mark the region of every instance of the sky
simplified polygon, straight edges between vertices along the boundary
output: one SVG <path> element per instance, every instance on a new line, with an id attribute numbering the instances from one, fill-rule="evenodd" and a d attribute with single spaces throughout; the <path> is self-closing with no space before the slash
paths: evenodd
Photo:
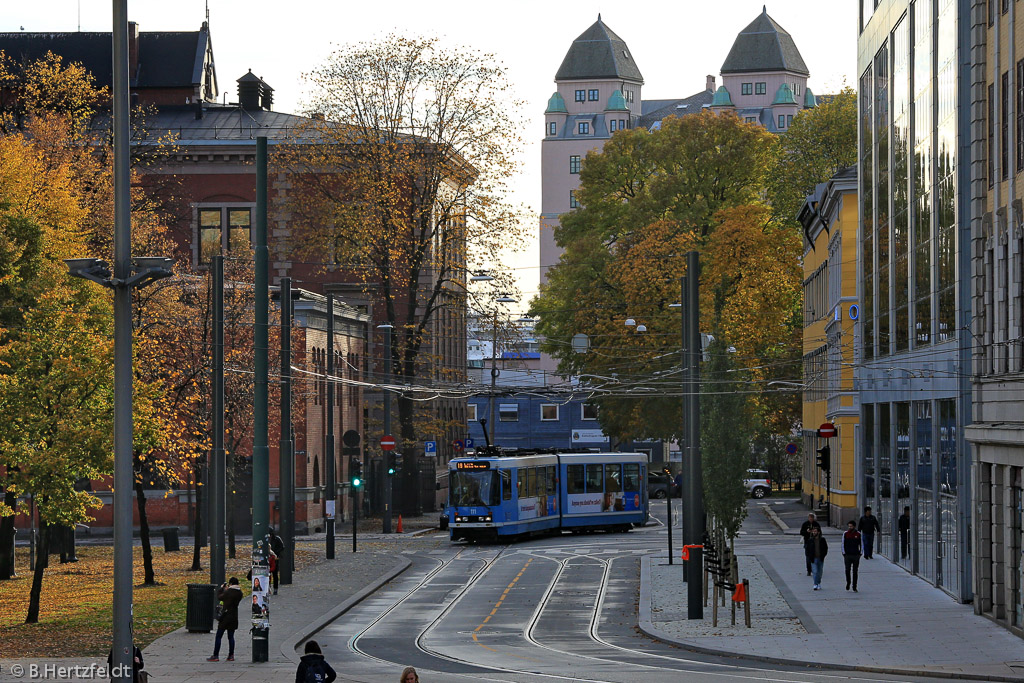
<path id="1" fill-rule="evenodd" d="M 337 46 L 384 37 L 391 33 L 440 37 L 443 42 L 491 52 L 506 67 L 517 98 L 526 102 L 522 176 L 510 180 L 516 200 L 537 213 L 540 203 L 540 148 L 545 104 L 555 88 L 554 75 L 573 40 L 593 23 L 601 12 L 603 22 L 625 40 L 644 77 L 643 99 L 665 99 L 691 95 L 703 89 L 708 73 L 716 76 L 737 34 L 760 14 L 765 0 L 659 0 L 638 4 L 585 0 L 563 3 L 546 0 L 513 0 L 499 3 L 476 0 L 397 0 L 335 3 L 322 0 L 172 0 L 128 0 L 128 16 L 143 31 L 197 30 L 203 22 L 208 4 L 218 83 L 231 101 L 237 101 L 235 81 L 250 69 L 274 88 L 276 111 L 299 112 L 309 89 L 302 76 L 324 62 Z M 856 83 L 857 4 L 855 0 L 776 0 L 767 3 L 767 13 L 792 35 L 811 73 L 808 85 L 815 94 L 827 94 Z M 111 30 L 112 0 L 1 0 L 0 31 L 62 32 Z M 535 293 L 539 269 L 536 238 L 521 251 L 506 258 L 519 277 L 523 305 Z"/>

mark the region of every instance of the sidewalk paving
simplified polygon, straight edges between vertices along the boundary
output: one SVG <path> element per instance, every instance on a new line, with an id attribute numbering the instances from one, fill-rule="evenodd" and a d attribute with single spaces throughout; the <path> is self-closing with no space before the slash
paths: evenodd
<path id="1" fill-rule="evenodd" d="M 412 539 L 436 529 L 436 520 L 418 518 L 407 521 L 404 534 L 359 533 L 359 553 L 351 553 L 351 536 L 337 536 L 335 560 L 322 560 L 294 574 L 292 585 L 280 585 L 279 594 L 270 598 L 271 625 L 268 663 L 253 664 L 247 615 L 240 613 L 240 627 L 236 632 L 235 662 L 227 662 L 228 646 L 226 634 L 222 643 L 219 662 L 206 662 L 213 650 L 215 630 L 209 633 L 190 633 L 182 627 L 156 640 L 143 650 L 145 668 L 157 683 L 225 682 L 270 683 L 292 680 L 300 657 L 295 648 L 368 595 L 407 569 L 412 563 L 398 552 L 401 539 Z M 96 667 L 106 667 L 106 658 L 87 658 L 4 659 L 0 654 L 0 681 L 44 679 L 55 683 L 81 683 L 82 679 L 95 678 Z M 325 536 L 321 533 L 297 538 L 299 545 L 323 544 Z"/>
<path id="2" fill-rule="evenodd" d="M 680 564 L 669 567 L 664 556 L 644 557 L 641 580 L 640 628 L 649 635 L 697 651 L 739 655 L 767 661 L 901 674 L 992 680 L 1024 681 L 1024 643 L 1006 630 L 973 612 L 971 606 L 958 604 L 950 596 L 876 554 L 873 560 L 861 560 L 858 592 L 846 591 L 839 530 L 826 529 L 830 552 L 825 562 L 821 591 L 813 591 L 798 536 L 790 543 L 745 550 L 742 543 L 736 547 L 741 577 L 751 579 L 753 629 L 744 627 L 742 610 L 738 610 L 737 626 L 730 625 L 730 601 L 719 612 L 719 628 L 711 628 L 711 606 L 705 607 L 703 623 L 686 620 L 686 592 Z"/>

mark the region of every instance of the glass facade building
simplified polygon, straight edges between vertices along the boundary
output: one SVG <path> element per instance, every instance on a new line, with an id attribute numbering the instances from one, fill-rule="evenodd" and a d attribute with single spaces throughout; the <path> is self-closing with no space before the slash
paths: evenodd
<path id="1" fill-rule="evenodd" d="M 968 100 L 969 77 L 962 76 L 959 56 L 969 28 L 967 0 L 866 0 L 861 3 L 861 30 L 858 42 L 859 90 L 859 242 L 858 297 L 862 305 L 855 379 L 862 411 L 857 441 L 859 506 L 872 506 L 881 526 L 877 551 L 962 601 L 970 599 L 969 481 L 970 459 L 961 427 L 970 421 L 970 385 L 963 370 L 970 351 L 970 334 L 962 330 L 970 321 L 970 232 L 968 215 L 957 200 L 969 187 L 968 148 L 959 149 L 959 132 L 969 130 L 969 107 L 957 105 Z M 909 507 L 909 532 L 901 533 L 899 520 Z"/>

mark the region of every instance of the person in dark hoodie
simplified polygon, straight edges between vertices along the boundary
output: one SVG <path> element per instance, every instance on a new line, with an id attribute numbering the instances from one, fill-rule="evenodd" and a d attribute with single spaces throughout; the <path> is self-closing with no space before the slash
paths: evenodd
<path id="1" fill-rule="evenodd" d="M 820 530 L 820 523 L 817 521 L 814 513 L 808 513 L 808 518 L 802 525 L 800 529 L 800 534 L 805 544 L 809 534 L 810 527 L 816 527 Z M 807 557 L 806 564 L 807 576 L 812 576 L 812 565 L 811 558 Z"/>
<path id="2" fill-rule="evenodd" d="M 231 577 L 227 584 L 222 584 L 218 590 L 217 597 L 223 606 L 218 622 L 218 627 L 215 639 L 215 645 L 213 655 L 206 661 L 219 661 L 219 654 L 223 636 L 226 631 L 228 638 L 229 650 L 227 661 L 234 661 L 234 655 L 235 641 L 234 634 L 239 625 L 238 614 L 238 607 L 244 596 L 237 577 Z"/>
<path id="3" fill-rule="evenodd" d="M 854 592 L 857 592 L 858 573 L 862 547 L 862 538 L 860 532 L 856 528 L 856 523 L 851 519 L 848 523 L 848 530 L 843 534 L 842 547 L 842 552 L 845 566 L 846 584 L 846 590 L 850 590 L 852 577 L 852 588 Z"/>
<path id="4" fill-rule="evenodd" d="M 823 568 L 823 562 L 828 550 L 827 542 L 818 527 L 812 527 L 809 531 L 809 535 L 804 545 L 806 558 L 811 561 L 813 573 L 813 590 L 820 590 L 821 579 Z"/>
<path id="5" fill-rule="evenodd" d="M 295 683 L 331 683 L 336 680 L 337 674 L 327 662 L 317 641 L 311 640 L 306 643 L 305 648 L 296 672 Z"/>

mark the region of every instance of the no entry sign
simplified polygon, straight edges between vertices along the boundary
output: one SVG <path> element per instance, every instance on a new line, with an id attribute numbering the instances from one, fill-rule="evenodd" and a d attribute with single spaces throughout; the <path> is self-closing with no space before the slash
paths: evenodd
<path id="1" fill-rule="evenodd" d="M 836 428 L 834 424 L 829 422 L 821 424 L 818 430 L 818 436 L 821 438 L 832 438 L 836 436 L 837 432 Z"/>
<path id="2" fill-rule="evenodd" d="M 389 435 L 386 435 L 381 438 L 380 443 L 382 450 L 386 451 L 390 451 L 394 449 L 396 445 L 396 442 L 393 436 Z"/>

